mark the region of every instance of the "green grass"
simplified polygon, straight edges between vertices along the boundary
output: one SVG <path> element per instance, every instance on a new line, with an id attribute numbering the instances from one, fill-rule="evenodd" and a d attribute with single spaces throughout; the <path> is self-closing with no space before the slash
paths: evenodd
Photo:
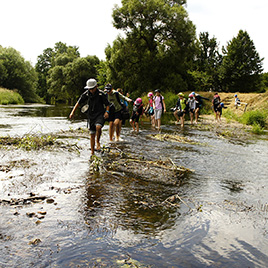
<path id="1" fill-rule="evenodd" d="M 19 93 L 15 92 L 15 91 L 2 88 L 0 88 L 0 103 L 1 105 L 16 104 L 23 104 L 24 102 L 24 101 L 22 97 Z"/>
<path id="2" fill-rule="evenodd" d="M 234 120 L 246 125 L 251 125 L 252 127 L 252 132 L 256 134 L 263 134 L 265 128 L 267 128 L 268 116 L 268 112 L 265 110 L 258 110 L 250 111 L 246 112 L 241 116 L 240 117 L 237 115 L 232 111 L 228 109 L 223 111 L 223 116 L 228 120 Z"/>
<path id="3" fill-rule="evenodd" d="M 247 125 L 258 125 L 263 128 L 266 126 L 266 122 L 267 118 L 268 115 L 266 111 L 256 110 L 252 111 L 250 111 L 243 114 L 241 118 L 241 122 Z"/>

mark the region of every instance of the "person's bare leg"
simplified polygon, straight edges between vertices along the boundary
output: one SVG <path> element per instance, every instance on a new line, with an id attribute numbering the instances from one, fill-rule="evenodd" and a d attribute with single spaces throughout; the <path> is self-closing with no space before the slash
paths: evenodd
<path id="1" fill-rule="evenodd" d="M 90 137 L 91 149 L 91 155 L 94 155 L 95 151 L 95 138 L 96 134 L 94 132 L 93 135 L 92 133 Z"/>
<path id="2" fill-rule="evenodd" d="M 96 147 L 96 149 L 99 150 L 101 149 L 100 143 L 100 139 L 102 131 L 102 126 L 98 125 L 96 127 L 96 144 L 97 142 Z"/>
<path id="3" fill-rule="evenodd" d="M 117 118 L 114 122 L 114 127 L 116 134 L 116 139 L 114 140 L 119 141 L 120 133 L 120 120 L 118 119 Z"/>
<path id="4" fill-rule="evenodd" d="M 110 141 L 113 141 L 114 131 L 114 123 L 115 122 L 111 121 L 109 123 L 109 135 Z"/>
<path id="5" fill-rule="evenodd" d="M 134 124 L 136 125 L 137 133 L 139 132 L 139 123 L 137 122 Z"/>

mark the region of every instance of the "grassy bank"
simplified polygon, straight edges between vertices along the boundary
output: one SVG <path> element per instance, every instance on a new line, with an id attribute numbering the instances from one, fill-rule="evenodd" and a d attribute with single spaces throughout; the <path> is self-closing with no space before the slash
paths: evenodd
<path id="1" fill-rule="evenodd" d="M 1 105 L 16 104 L 23 104 L 24 102 L 24 101 L 20 94 L 12 90 L 4 89 L 5 88 L 0 88 L 0 103 Z"/>
<path id="2" fill-rule="evenodd" d="M 242 103 L 247 103 L 246 108 L 244 104 L 238 107 L 234 106 L 234 97 L 235 93 L 225 93 L 219 92 L 222 101 L 227 109 L 223 109 L 223 116 L 228 120 L 234 120 L 246 125 L 251 125 L 254 133 L 262 133 L 264 129 L 268 129 L 268 91 L 264 93 L 237 93 L 239 98 Z M 214 114 L 212 107 L 212 100 L 215 92 L 197 92 L 202 96 L 210 100 L 204 100 L 202 105 L 201 114 Z M 178 97 L 175 93 L 167 92 L 169 93 L 163 93 L 167 109 L 167 112 L 169 112 L 171 107 L 175 107 Z M 148 97 L 144 94 L 142 97 L 145 106 L 148 102 Z M 183 92 L 187 98 L 190 92 Z"/>

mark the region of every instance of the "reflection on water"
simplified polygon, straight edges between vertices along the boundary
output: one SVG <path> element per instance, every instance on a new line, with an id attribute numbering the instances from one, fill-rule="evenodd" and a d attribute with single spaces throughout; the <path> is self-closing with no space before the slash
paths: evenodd
<path id="1" fill-rule="evenodd" d="M 59 105 L 59 106 L 44 105 L 36 104 L 30 105 L 18 105 L 0 106 L 0 131 L 2 135 L 8 135 L 12 136 L 29 134 L 42 133 L 51 133 L 57 131 L 63 130 L 67 130 L 71 128 L 76 128 L 80 122 L 69 121 L 68 116 L 72 108 L 73 107 Z M 76 118 L 83 119 L 78 112 Z"/>
<path id="2" fill-rule="evenodd" d="M 20 151 L 10 152 L 1 152 L 0 172 L 1 192 L 0 199 L 9 198 L 8 194 L 20 196 L 32 192 L 51 197 L 56 201 L 52 204 L 43 203 L 17 207 L 12 207 L 0 204 L 0 267 L 121 267 L 128 263 L 135 267 L 131 260 L 136 260 L 141 267 L 266 267 L 268 260 L 268 231 L 267 227 L 268 201 L 267 193 L 268 179 L 267 175 L 268 147 L 267 141 L 259 140 L 248 142 L 232 142 L 218 137 L 212 132 L 202 131 L 186 126 L 183 132 L 175 126 L 163 125 L 163 132 L 180 134 L 198 142 L 198 144 L 187 144 L 154 140 L 147 136 L 153 132 L 145 122 L 139 135 L 133 134 L 128 126 L 122 129 L 123 142 L 113 145 L 128 153 L 147 159 L 171 158 L 175 163 L 194 170 L 192 174 L 184 178 L 182 185 L 174 185 L 130 177 L 123 173 L 108 173 L 103 170 L 98 174 L 92 175 L 89 169 L 89 148 L 88 139 L 73 140 L 82 148 L 79 156 L 72 153 L 50 151 L 43 154 L 36 152 L 27 152 L 27 158 L 30 168 L 22 167 L 17 174 L 7 177 L 3 165 L 12 159 L 23 159 L 25 153 Z M 85 121 L 80 118 L 72 122 L 67 119 L 71 107 L 38 106 L 0 107 L 0 135 L 14 135 L 39 132 L 48 133 L 70 128 L 85 127 Z M 40 210 L 48 212 L 38 225 L 37 218 L 28 218 L 25 213 L 34 212 L 38 214 Z M 172 195 L 179 195 L 182 201 L 174 204 L 163 202 Z M 102 140 L 102 144 L 108 144 L 108 131 L 105 125 Z M 43 242 L 36 246 L 30 246 L 28 241 L 38 238 Z"/>

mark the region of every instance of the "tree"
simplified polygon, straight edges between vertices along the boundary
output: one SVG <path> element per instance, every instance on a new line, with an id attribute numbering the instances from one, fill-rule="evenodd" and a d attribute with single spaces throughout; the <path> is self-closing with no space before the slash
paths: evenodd
<path id="1" fill-rule="evenodd" d="M 59 42 L 55 44 L 54 48 L 48 48 L 44 50 L 43 49 L 43 54 L 39 55 L 38 58 L 37 64 L 35 66 L 35 70 L 37 71 L 38 75 L 38 82 L 37 93 L 48 102 L 50 97 L 48 90 L 47 80 L 48 76 L 48 73 L 50 69 L 56 66 L 63 66 L 77 58 L 81 56 L 78 50 L 78 47 L 74 46 L 67 46 L 65 43 Z"/>
<path id="2" fill-rule="evenodd" d="M 35 102 L 39 100 L 36 93 L 37 81 L 37 75 L 34 69 L 29 62 L 24 59 L 19 52 L 12 48 L 4 48 L 0 46 L 0 86 L 12 90 L 17 90 L 18 92 L 23 98 L 25 102 Z"/>
<path id="3" fill-rule="evenodd" d="M 123 0 L 121 9 L 117 6 L 113 12 L 114 26 L 118 29 L 122 30 L 126 33 L 126 38 L 119 37 L 114 41 L 113 45 L 106 48 L 107 65 L 109 70 L 108 75 L 108 80 L 125 88 L 129 91 L 137 91 L 137 94 L 147 90 L 159 87 L 160 88 L 172 90 L 177 89 L 179 85 L 174 83 L 174 81 L 187 85 L 185 81 L 187 66 L 191 60 L 192 51 L 195 38 L 195 28 L 192 23 L 188 18 L 188 14 L 182 6 L 186 1 L 150 0 Z"/>
<path id="4" fill-rule="evenodd" d="M 64 53 L 59 55 L 55 60 L 55 66 L 48 71 L 47 80 L 48 93 L 58 102 L 71 102 L 77 99 L 77 98 L 82 92 L 87 80 L 91 77 L 97 77 L 97 71 L 96 67 L 99 63 L 99 59 L 95 56 L 88 56 L 84 58 L 79 57 L 74 59 L 70 58 Z"/>
<path id="5" fill-rule="evenodd" d="M 221 78 L 223 86 L 223 90 L 231 92 L 251 92 L 260 91 L 262 88 L 262 83 L 261 74 L 263 70 L 262 63 L 263 59 L 261 59 L 255 47 L 253 42 L 250 38 L 248 32 L 240 30 L 237 36 L 232 39 L 227 45 L 227 49 L 223 50 L 224 55 L 222 64 L 221 69 Z"/>
<path id="6" fill-rule="evenodd" d="M 220 54 L 216 38 L 209 38 L 209 32 L 200 33 L 198 43 L 197 42 L 198 48 L 197 53 L 195 58 L 195 62 L 192 70 L 188 71 L 193 80 L 193 86 L 192 84 L 194 90 L 208 91 L 208 90 L 212 89 L 217 91 L 220 87 L 219 76 L 219 68 L 222 62 L 222 55 Z"/>

